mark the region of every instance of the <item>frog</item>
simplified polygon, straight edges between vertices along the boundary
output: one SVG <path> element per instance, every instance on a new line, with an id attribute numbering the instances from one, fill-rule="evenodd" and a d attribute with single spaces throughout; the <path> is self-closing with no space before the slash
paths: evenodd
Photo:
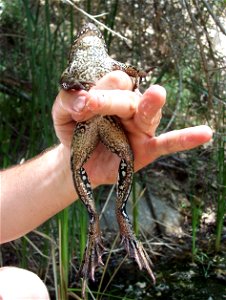
<path id="1" fill-rule="evenodd" d="M 121 241 L 128 255 L 136 261 L 140 270 L 144 268 L 155 283 L 155 277 L 152 270 L 153 265 L 148 255 L 141 242 L 136 238 L 126 210 L 127 201 L 131 191 L 134 169 L 134 154 L 124 129 L 116 116 L 97 115 L 88 120 L 76 123 L 71 144 L 71 168 L 73 181 L 76 192 L 88 211 L 89 219 L 88 238 L 79 273 L 83 281 L 82 288 L 82 296 L 84 297 L 87 280 L 95 280 L 95 271 L 98 266 L 104 265 L 102 257 L 106 250 L 103 244 L 99 221 L 99 216 L 95 206 L 95 202 L 90 181 L 84 165 L 90 157 L 92 153 L 100 142 L 113 153 L 117 154 L 120 159 L 116 192 L 116 218 L 119 226 Z M 81 29 L 72 45 L 67 66 L 60 78 L 60 85 L 62 89 L 66 91 L 77 90 L 84 90 L 88 91 L 105 75 L 115 70 L 121 70 L 130 76 L 134 81 L 134 91 L 138 88 L 142 78 L 146 76 L 146 72 L 138 69 L 131 65 L 119 62 L 113 59 L 109 55 L 105 41 L 100 31 L 96 25 L 92 23 L 86 23 Z"/>

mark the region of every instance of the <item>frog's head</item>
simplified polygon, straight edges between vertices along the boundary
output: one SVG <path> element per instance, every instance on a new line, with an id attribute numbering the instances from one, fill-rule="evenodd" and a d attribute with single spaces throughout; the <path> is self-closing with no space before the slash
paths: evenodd
<path id="1" fill-rule="evenodd" d="M 92 36 L 94 35 L 100 37 L 98 38 L 103 38 L 103 37 L 99 29 L 92 23 L 86 23 L 81 29 L 78 34 L 77 38 L 83 38 L 83 37 L 88 35 Z"/>
<path id="2" fill-rule="evenodd" d="M 106 46 L 105 41 L 99 29 L 92 23 L 86 23 L 79 32 L 72 46 L 72 52 L 76 51 L 77 50 L 81 50 L 85 51 L 88 49 L 93 48 L 101 49 L 105 48 L 105 50 L 107 50 Z"/>
<path id="3" fill-rule="evenodd" d="M 70 90 L 76 90 L 87 89 L 84 85 L 77 80 L 75 78 L 68 70 L 68 67 L 63 73 L 62 75 L 59 83 L 60 83 L 61 88 L 67 91 Z"/>

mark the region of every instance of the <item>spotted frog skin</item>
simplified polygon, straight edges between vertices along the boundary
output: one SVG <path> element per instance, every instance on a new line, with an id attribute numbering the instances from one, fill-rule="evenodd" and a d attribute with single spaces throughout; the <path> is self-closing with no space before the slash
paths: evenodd
<path id="1" fill-rule="evenodd" d="M 153 280 L 155 280 L 151 267 L 151 262 L 141 243 L 136 239 L 126 211 L 126 203 L 130 193 L 134 169 L 134 159 L 132 149 L 121 125 L 115 117 L 97 115 L 87 121 L 77 123 L 74 132 L 71 147 L 71 167 L 74 185 L 77 192 L 80 198 L 86 207 L 89 215 L 89 230 L 87 244 L 80 270 L 80 274 L 83 280 L 83 284 L 82 293 L 84 297 L 86 282 L 89 278 L 93 280 L 96 267 L 103 264 L 102 260 L 102 256 L 105 250 L 102 241 L 99 223 L 99 217 L 96 210 L 91 185 L 87 174 L 83 166 L 100 141 L 112 152 L 117 154 L 121 160 L 119 165 L 117 189 L 116 210 L 117 221 L 118 221 L 122 242 L 128 254 L 136 260 L 140 269 L 145 268 Z M 108 54 L 104 40 L 99 30 L 94 24 L 88 23 L 81 30 L 73 44 L 70 53 L 68 65 L 61 77 L 60 84 L 64 90 L 78 90 L 83 89 L 88 91 L 101 78 L 106 74 L 114 70 L 122 70 L 135 79 L 134 90 L 138 85 L 140 80 L 146 73 L 138 70 L 132 66 L 124 64 L 112 59 Z"/>

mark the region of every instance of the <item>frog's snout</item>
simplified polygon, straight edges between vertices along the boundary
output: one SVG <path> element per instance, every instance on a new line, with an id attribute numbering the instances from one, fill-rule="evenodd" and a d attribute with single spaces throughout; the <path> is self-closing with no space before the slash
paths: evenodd
<path id="1" fill-rule="evenodd" d="M 71 76 L 69 77 L 67 73 L 63 73 L 62 75 L 59 83 L 60 83 L 61 88 L 67 91 L 70 90 L 79 90 L 84 89 L 84 87 L 81 83 L 77 81 Z"/>

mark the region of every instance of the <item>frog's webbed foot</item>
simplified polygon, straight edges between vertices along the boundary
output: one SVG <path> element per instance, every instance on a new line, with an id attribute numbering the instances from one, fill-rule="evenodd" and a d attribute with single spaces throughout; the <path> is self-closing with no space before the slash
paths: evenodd
<path id="1" fill-rule="evenodd" d="M 102 243 L 101 237 L 99 235 L 97 236 L 89 236 L 89 238 L 85 252 L 83 257 L 83 261 L 81 265 L 79 273 L 82 278 L 86 279 L 90 279 L 94 281 L 95 281 L 95 271 L 96 267 L 103 265 L 102 256 L 105 250 L 105 249 Z"/>
<path id="2" fill-rule="evenodd" d="M 82 279 L 82 294 L 83 300 L 85 297 L 85 291 L 88 279 L 95 281 L 95 271 L 96 267 L 103 265 L 102 256 L 105 250 L 105 249 L 102 243 L 101 237 L 99 235 L 97 236 L 89 236 L 89 237 L 83 258 L 83 259 L 79 272 L 79 274 Z"/>
<path id="3" fill-rule="evenodd" d="M 104 117 L 100 127 L 101 131 L 100 132 L 101 140 L 110 150 L 118 155 L 121 159 L 119 167 L 118 178 L 117 190 L 116 211 L 117 220 L 119 225 L 122 242 L 129 256 L 135 258 L 136 261 L 140 269 L 145 268 L 155 283 L 154 275 L 151 269 L 151 262 L 145 250 L 142 245 L 135 237 L 132 226 L 129 220 L 126 210 L 126 205 L 130 192 L 132 183 L 133 173 L 133 153 L 125 134 L 120 126 L 117 121 L 110 117 Z"/>
<path id="4" fill-rule="evenodd" d="M 115 70 L 121 70 L 128 74 L 130 77 L 135 78 L 134 83 L 134 85 L 133 90 L 134 90 L 139 87 L 140 82 L 141 83 L 143 77 L 144 79 L 147 75 L 147 72 L 140 70 L 131 65 L 129 65 L 113 60 L 112 61 L 112 69 Z"/>
<path id="5" fill-rule="evenodd" d="M 85 294 L 86 281 L 90 278 L 94 281 L 94 275 L 96 267 L 103 264 L 102 259 L 104 248 L 102 244 L 100 228 L 99 223 L 99 218 L 95 206 L 91 185 L 86 171 L 83 167 L 83 165 L 88 159 L 93 150 L 95 149 L 99 140 L 97 124 L 98 124 L 98 117 L 94 117 L 88 121 L 78 123 L 75 129 L 72 142 L 71 149 L 71 166 L 73 177 L 74 185 L 77 192 L 80 198 L 86 207 L 89 215 L 89 231 L 86 250 L 83 257 L 83 261 L 80 270 L 80 274 L 83 279 L 82 290 L 82 296 L 84 300 Z"/>
<path id="6" fill-rule="evenodd" d="M 127 252 L 130 257 L 134 258 L 138 265 L 140 270 L 144 269 L 143 268 L 147 270 L 148 273 L 152 279 L 155 284 L 155 277 L 152 271 L 151 266 L 153 265 L 150 259 L 141 242 L 136 239 L 135 236 L 125 236 L 125 235 L 121 237 L 121 242 L 124 246 Z"/>

